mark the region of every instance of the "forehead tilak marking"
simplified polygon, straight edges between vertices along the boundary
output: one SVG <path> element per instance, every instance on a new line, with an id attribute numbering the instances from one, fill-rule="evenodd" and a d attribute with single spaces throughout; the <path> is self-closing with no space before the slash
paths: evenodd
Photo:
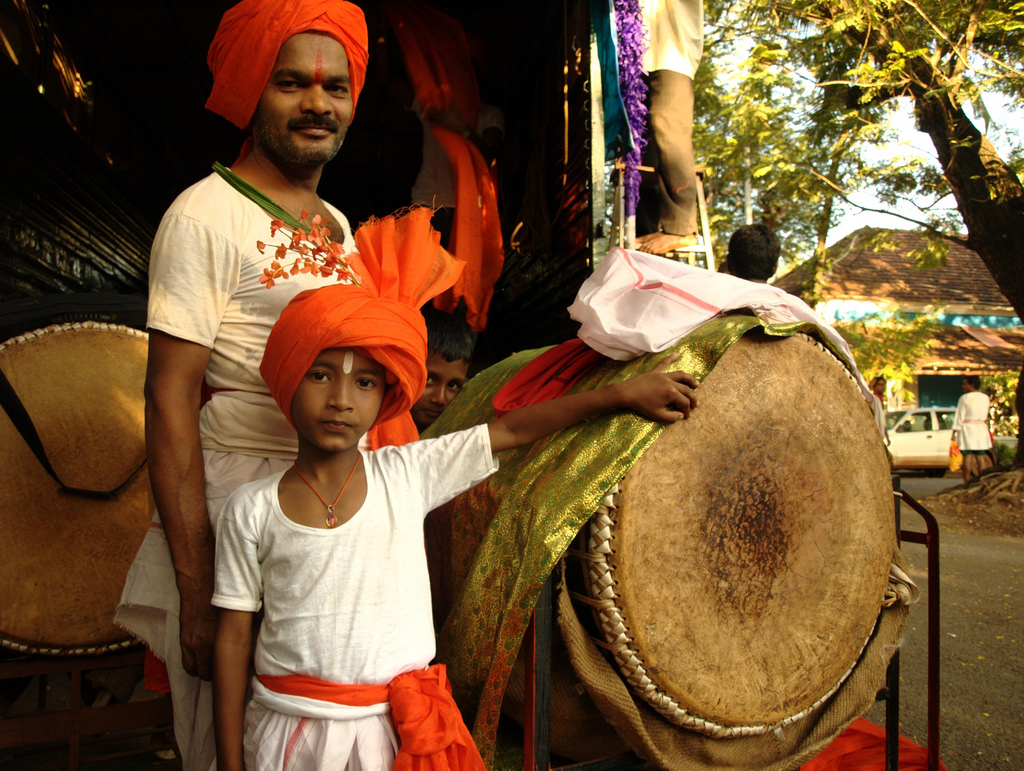
<path id="1" fill-rule="evenodd" d="M 318 85 L 322 84 L 323 66 L 323 53 L 322 49 L 318 49 L 315 67 L 314 83 Z"/>
<path id="2" fill-rule="evenodd" d="M 343 372 L 346 374 L 350 374 L 352 372 L 354 361 L 354 353 L 350 350 L 345 352 L 343 363 Z"/>

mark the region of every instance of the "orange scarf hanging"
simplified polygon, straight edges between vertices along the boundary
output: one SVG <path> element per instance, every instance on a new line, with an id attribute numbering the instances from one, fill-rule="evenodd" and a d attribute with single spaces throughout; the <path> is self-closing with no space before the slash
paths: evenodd
<path id="1" fill-rule="evenodd" d="M 374 425 L 367 434 L 371 450 L 375 451 L 386 446 L 401 446 L 418 440 L 420 435 L 410 412 L 404 412 L 394 418 Z"/>
<path id="2" fill-rule="evenodd" d="M 450 159 L 455 179 L 456 209 L 450 250 L 456 258 L 466 263 L 466 268 L 453 288 L 435 299 L 436 308 L 452 313 L 461 299 L 466 302 L 467 322 L 474 331 L 484 331 L 494 285 L 500 275 L 504 259 L 496 186 L 486 162 L 475 145 L 466 138 L 440 127 L 431 127 L 432 132 Z M 479 92 L 464 33 L 460 24 L 420 0 L 389 0 L 383 5 L 402 47 L 407 73 L 423 110 L 445 110 L 454 106 L 468 126 L 476 127 L 479 115 Z"/>

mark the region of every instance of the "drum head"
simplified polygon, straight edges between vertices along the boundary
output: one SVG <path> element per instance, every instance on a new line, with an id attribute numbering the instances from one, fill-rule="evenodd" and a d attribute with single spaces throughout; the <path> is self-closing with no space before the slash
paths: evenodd
<path id="1" fill-rule="evenodd" d="M 132 560 L 146 532 L 153 508 L 145 462 L 143 389 L 147 352 L 146 334 L 115 325 L 86 322 L 40 330 L 15 338 L 0 346 L 0 365 L 33 423 L 54 470 L 66 486 L 111 495 L 85 495 L 64 491 L 42 466 L 6 413 L 0 410 L 0 458 L 7 482 L 0 490 L 0 643 L 18 650 L 47 653 L 96 653 L 130 643 L 126 632 L 113 624 L 113 615 Z"/>
<path id="2" fill-rule="evenodd" d="M 803 336 L 783 339 L 751 334 L 731 346 L 698 390 L 699 406 L 688 420 L 671 425 L 623 479 L 606 545 L 608 572 L 593 591 L 614 594 L 618 621 L 597 615 L 622 671 L 636 691 L 670 721 L 715 734 L 723 726 L 755 727 L 755 733 L 798 718 L 836 689 L 855 664 L 879 614 L 896 536 L 889 469 L 870 410 L 844 367 L 823 348 Z"/>

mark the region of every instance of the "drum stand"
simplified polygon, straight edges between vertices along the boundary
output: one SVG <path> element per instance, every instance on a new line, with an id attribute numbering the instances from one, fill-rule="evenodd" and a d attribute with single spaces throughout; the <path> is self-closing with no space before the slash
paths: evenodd
<path id="1" fill-rule="evenodd" d="M 524 639 L 525 651 L 524 771 L 552 771 L 549 741 L 551 706 L 551 647 L 553 608 L 553 580 L 550 574 L 544 583 Z M 927 683 L 928 771 L 939 771 L 939 533 L 935 516 L 902 490 L 900 477 L 893 474 L 894 512 L 897 536 L 900 541 L 923 544 L 928 552 L 927 562 L 928 610 Z M 897 649 L 888 666 L 885 686 L 877 694 L 876 701 L 885 700 L 886 771 L 897 771 L 899 754 L 899 671 L 900 653 Z M 555 767 L 559 771 L 612 771 L 640 767 L 646 762 L 634 753 Z M 924 519 L 927 532 L 901 530 L 901 501 L 908 505 Z"/>
<path id="2" fill-rule="evenodd" d="M 939 656 L 940 640 L 940 599 L 939 528 L 934 515 L 901 489 L 901 478 L 894 474 L 892 480 L 895 503 L 896 532 L 901 543 L 905 541 L 924 545 L 927 551 L 927 620 L 927 771 L 939 771 L 939 734 L 940 704 Z M 889 663 L 886 686 L 878 692 L 877 700 L 886 700 L 886 771 L 898 771 L 899 675 L 900 653 L 898 649 Z M 901 502 L 905 503 L 923 518 L 926 528 L 925 533 L 901 529 Z"/>
<path id="3" fill-rule="evenodd" d="M 524 641 L 526 646 L 524 704 L 524 771 L 552 771 L 549 738 L 551 697 L 551 655 L 553 607 L 553 578 L 550 574 L 544 583 Z M 561 771 L 615 771 L 619 769 L 629 769 L 643 765 L 645 761 L 632 752 L 617 756 L 556 767 Z"/>
<path id="4" fill-rule="evenodd" d="M 0 718 L 0 750 L 48 742 L 67 742 L 67 769 L 76 771 L 81 763 L 107 763 L 119 757 L 176 748 L 171 744 L 153 744 L 140 749 L 83 757 L 81 752 L 82 738 L 115 732 L 121 737 L 142 736 L 171 730 L 173 721 L 169 695 L 118 704 L 90 707 L 82 704 L 82 675 L 84 671 L 130 666 L 142 666 L 146 648 L 136 647 L 128 650 L 92 656 L 30 656 L 23 659 L 0 660 L 0 680 L 24 677 L 38 677 L 39 696 L 36 713 L 26 715 Z M 47 676 L 62 673 L 70 674 L 70 691 L 65 709 L 46 709 Z"/>

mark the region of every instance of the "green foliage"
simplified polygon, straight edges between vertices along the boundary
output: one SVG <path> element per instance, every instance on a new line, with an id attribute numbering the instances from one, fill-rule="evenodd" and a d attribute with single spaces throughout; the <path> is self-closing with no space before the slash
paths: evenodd
<path id="1" fill-rule="evenodd" d="M 908 256 L 913 259 L 915 268 L 925 270 L 941 266 L 945 264 L 951 246 L 951 242 L 927 230 L 922 233 L 924 240 L 924 247 L 910 251 Z"/>
<path id="2" fill-rule="evenodd" d="M 933 344 L 933 338 L 939 326 L 934 314 L 911 315 L 890 309 L 890 314 L 883 318 L 865 319 L 852 322 L 838 322 L 834 325 L 850 346 L 859 370 L 868 380 L 880 375 L 890 382 L 898 382 L 902 388 L 915 379 L 915 363 Z"/>
<path id="3" fill-rule="evenodd" d="M 1015 395 L 1018 387 L 1019 373 L 1015 372 L 1007 372 L 990 375 L 982 375 L 981 380 L 982 390 L 990 395 L 990 426 L 994 434 L 998 436 L 1017 436 L 1019 431 L 1019 417 L 1015 414 L 1014 405 Z"/>
<path id="4" fill-rule="evenodd" d="M 994 446 L 996 457 L 996 464 L 1000 469 L 1007 470 L 1012 468 L 1016 458 L 1016 449 L 1002 442 L 996 442 Z"/>
<path id="5" fill-rule="evenodd" d="M 814 252 L 835 217 L 829 213 L 822 218 L 822 210 L 834 193 L 828 182 L 836 157 L 843 173 L 856 173 L 861 161 L 854 149 L 859 141 L 878 137 L 872 128 L 851 117 L 838 131 L 815 120 L 807 109 L 818 102 L 814 81 L 793 58 L 785 37 L 774 34 L 776 19 L 758 21 L 747 13 L 749 6 L 731 6 L 717 14 L 708 6 L 709 30 L 704 61 L 697 73 L 694 143 L 698 161 L 714 170 L 709 179 L 712 225 L 718 243 L 724 243 L 735 229 L 744 223 L 744 190 L 747 179 L 753 189 L 753 221 L 769 225 L 779 233 L 783 243 L 783 264 L 796 262 Z"/>
<path id="6" fill-rule="evenodd" d="M 1024 3 L 1011 0 L 899 0 L 859 0 L 855 4 L 838 0 L 799 0 L 786 4 L 757 0 L 734 3 L 707 0 L 705 57 L 696 77 L 697 106 L 694 139 L 698 162 L 710 167 L 709 193 L 713 231 L 720 244 L 744 221 L 744 185 L 748 178 L 752 189 L 753 220 L 774 227 L 783 239 L 783 266 L 821 254 L 830 228 L 851 205 L 846 203 L 853 192 L 871 190 L 892 210 L 911 202 L 921 208 L 917 222 L 941 233 L 960 233 L 964 228 L 958 212 L 948 206 L 949 182 L 936 165 L 918 156 L 883 158 L 873 148 L 898 138 L 889 121 L 895 99 L 924 93 L 972 103 L 976 114 L 986 115 L 985 94 L 998 91 L 1024 100 Z M 942 263 L 942 250 L 936 241 L 917 257 L 921 267 Z M 1020 174 L 1024 160 L 1018 135 L 1009 163 Z M 976 140 L 951 138 L 955 152 L 975 151 Z M 992 196 L 1004 195 L 1003 189 L 992 187 Z"/>
<path id="7" fill-rule="evenodd" d="M 694 138 L 698 161 L 714 168 L 710 186 L 712 223 L 719 244 L 743 221 L 744 183 L 752 187 L 753 220 L 774 227 L 784 241 L 783 263 L 812 259 L 811 304 L 830 265 L 824 244 L 841 211 L 852 208 L 851 193 L 871 190 L 891 211 L 910 202 L 919 208 L 912 221 L 933 233 L 913 259 L 922 270 L 942 264 L 949 247 L 943 236 L 955 239 L 967 229 L 971 243 L 990 264 L 1000 263 L 1001 288 L 1020 313 L 1023 294 L 1017 254 L 992 245 L 1019 241 L 1020 219 L 1024 145 L 1020 119 L 1005 127 L 992 125 L 985 99 L 994 94 L 1010 98 L 1024 110 L 1024 1 L 1016 0 L 794 0 L 781 4 L 772 0 L 706 1 L 707 38 L 705 62 L 697 74 L 697 121 Z M 922 321 L 896 320 L 841 325 L 865 375 L 883 373 L 904 383 L 912 379 L 912 362 L 928 343 Z M 899 102 L 913 104 L 918 129 L 927 133 L 943 165 L 916 155 L 884 158 L 874 148 L 897 138 L 890 116 Z M 959 108 L 969 103 L 989 134 L 1002 131 L 1011 148 L 1004 162 L 986 136 L 979 139 Z M 948 207 L 950 194 L 955 192 L 958 210 Z"/>

